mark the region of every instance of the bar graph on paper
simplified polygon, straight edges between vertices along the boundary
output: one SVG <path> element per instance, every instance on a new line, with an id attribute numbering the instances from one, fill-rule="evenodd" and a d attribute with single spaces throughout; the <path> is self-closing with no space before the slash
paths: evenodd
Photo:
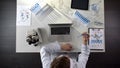
<path id="1" fill-rule="evenodd" d="M 100 28 L 90 28 L 89 31 L 90 39 L 89 40 L 89 44 L 91 49 L 104 49 L 104 29 Z"/>

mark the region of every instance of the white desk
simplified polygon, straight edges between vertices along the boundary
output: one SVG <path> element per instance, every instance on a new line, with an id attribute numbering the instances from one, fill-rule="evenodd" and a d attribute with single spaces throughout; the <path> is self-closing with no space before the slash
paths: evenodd
<path id="1" fill-rule="evenodd" d="M 29 53 L 33 52 L 34 53 L 39 52 L 41 46 L 43 46 L 45 44 L 49 43 L 49 38 L 48 40 L 49 34 L 49 28 L 48 23 L 50 23 L 46 20 L 42 21 L 40 21 L 38 17 L 33 14 L 32 13 L 31 24 L 30 26 L 16 26 L 16 52 L 18 53 L 20 52 L 25 53 Z M 104 0 L 90 0 L 89 6 L 90 6 L 94 3 L 99 4 L 99 13 L 98 15 L 94 15 L 93 11 L 89 9 L 88 11 L 80 10 L 78 10 L 78 11 L 89 19 L 90 19 L 91 23 L 90 21 L 91 25 L 89 27 L 96 28 L 96 27 L 99 28 L 104 28 Z M 54 7 L 64 14 L 72 19 L 72 17 L 71 16 L 75 10 L 74 9 L 70 9 L 70 6 L 71 0 L 61 0 L 62 2 L 59 2 L 59 0 L 45 0 L 47 3 L 53 7 Z M 81 39 L 80 34 L 83 32 L 88 32 L 88 27 L 85 27 L 84 25 L 79 25 L 81 26 L 75 26 L 71 27 L 72 41 L 73 45 L 74 43 L 73 47 L 77 53 L 78 51 L 79 53 L 81 46 L 80 46 L 81 44 Z M 28 45 L 28 42 L 27 44 L 26 39 L 27 31 L 32 29 L 36 29 L 37 28 L 41 28 L 42 30 L 43 43 L 37 46 L 36 47 L 32 45 Z M 17 0 L 17 6 L 23 5 L 26 6 L 30 7 L 32 2 L 33 1 L 31 0 L 31 2 L 29 2 L 26 0 Z M 70 22 L 72 21 L 66 18 L 63 18 L 63 20 L 59 20 L 57 21 L 62 23 L 63 22 L 65 23 Z M 99 21 L 103 23 L 103 25 L 102 26 L 98 26 L 94 25 L 93 21 L 94 22 L 95 21 Z M 92 52 L 105 52 L 105 49 L 101 50 L 92 50 Z M 61 5 L 60 7 L 61 3 L 63 4 L 62 7 Z M 98 2 L 102 1 L 101 2 L 101 3 Z M 73 19 L 73 21 L 74 20 L 76 19 Z M 73 22 L 74 25 L 74 21 Z"/>

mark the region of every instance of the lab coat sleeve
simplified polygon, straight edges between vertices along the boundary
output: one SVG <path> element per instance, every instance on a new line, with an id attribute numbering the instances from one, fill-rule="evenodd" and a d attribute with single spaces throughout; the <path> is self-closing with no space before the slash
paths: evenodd
<path id="1" fill-rule="evenodd" d="M 82 44 L 81 49 L 81 54 L 79 54 L 78 61 L 78 67 L 83 68 L 87 67 L 86 66 L 86 64 L 88 60 L 90 52 L 89 46 L 87 45 Z"/>
<path id="2" fill-rule="evenodd" d="M 51 43 L 44 46 L 40 49 L 40 54 L 43 68 L 50 68 L 51 61 L 52 59 L 51 58 L 51 54 L 57 52 L 61 50 L 61 48 L 58 42 L 57 41 L 52 43 Z"/>

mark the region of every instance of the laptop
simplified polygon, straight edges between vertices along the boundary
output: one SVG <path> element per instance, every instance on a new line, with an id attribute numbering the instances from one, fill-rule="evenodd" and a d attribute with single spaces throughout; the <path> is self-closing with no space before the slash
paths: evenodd
<path id="1" fill-rule="evenodd" d="M 45 22 L 50 26 L 50 30 L 49 41 L 57 41 L 62 43 L 65 42 L 70 42 L 71 40 L 70 28 L 72 23 L 72 21 L 66 16 L 56 9 L 47 4 L 43 7 L 43 9 L 38 12 L 37 15 L 37 16 L 39 19 L 40 20 L 41 19 L 46 21 L 43 22 Z"/>
<path id="2" fill-rule="evenodd" d="M 51 41 L 57 41 L 61 43 L 64 43 L 69 42 L 69 44 L 72 40 L 71 35 L 71 29 L 70 31 L 71 27 L 71 24 L 49 24 L 50 28 L 50 35 Z"/>

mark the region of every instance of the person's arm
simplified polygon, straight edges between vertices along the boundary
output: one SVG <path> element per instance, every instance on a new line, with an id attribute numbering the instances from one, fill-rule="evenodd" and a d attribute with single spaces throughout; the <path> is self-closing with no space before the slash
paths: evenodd
<path id="1" fill-rule="evenodd" d="M 90 52 L 89 45 L 87 45 L 87 43 L 89 39 L 89 35 L 85 33 L 87 35 L 83 35 L 83 43 L 81 47 L 81 54 L 79 54 L 78 59 L 78 66 L 81 68 L 85 68 L 86 67 L 86 63 L 87 63 Z"/>
<path id="2" fill-rule="evenodd" d="M 82 44 L 81 49 L 81 54 L 79 54 L 78 62 L 82 62 L 85 66 L 86 64 L 87 63 L 90 52 L 89 46 L 87 45 Z"/>
<path id="3" fill-rule="evenodd" d="M 42 47 L 40 50 L 40 54 L 43 68 L 50 68 L 51 60 L 51 54 L 53 53 L 61 50 L 61 48 L 58 42 L 57 41 L 52 43 L 51 43 Z"/>

